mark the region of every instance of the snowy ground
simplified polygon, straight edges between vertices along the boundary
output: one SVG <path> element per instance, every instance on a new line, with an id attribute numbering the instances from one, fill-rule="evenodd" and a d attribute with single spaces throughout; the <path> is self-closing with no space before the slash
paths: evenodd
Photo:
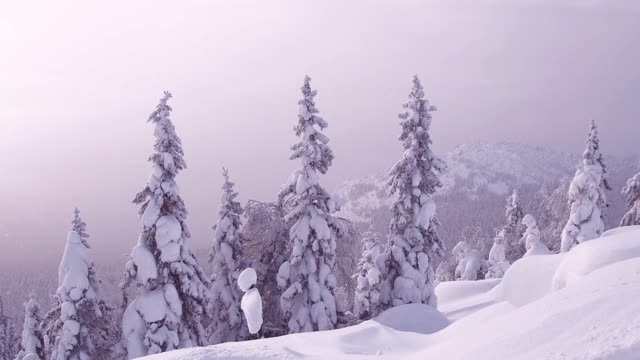
<path id="1" fill-rule="evenodd" d="M 271 359 L 398 359 L 549 359 L 640 359 L 640 242 L 640 226 L 612 230 L 599 239 L 579 245 L 567 254 L 533 256 L 522 259 L 512 265 L 503 280 L 441 283 L 437 288 L 440 313 L 426 306 L 410 305 L 393 309 L 378 318 L 349 328 L 238 343 L 229 343 L 207 348 L 188 349 L 149 357 L 148 360 Z"/>

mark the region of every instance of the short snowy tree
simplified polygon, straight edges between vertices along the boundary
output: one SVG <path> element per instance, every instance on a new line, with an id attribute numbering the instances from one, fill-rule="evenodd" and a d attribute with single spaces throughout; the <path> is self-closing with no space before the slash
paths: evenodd
<path id="1" fill-rule="evenodd" d="M 175 180 L 176 175 L 186 167 L 180 138 L 176 135 L 174 126 L 169 116 L 172 109 L 167 103 L 172 94 L 166 92 L 148 121 L 155 125 L 155 151 L 149 158 L 153 168 L 151 176 L 142 190 L 136 196 L 133 202 L 141 205 L 140 211 L 142 231 L 127 263 L 121 286 L 126 307 L 128 286 L 135 282 L 138 290 L 136 298 L 128 304 L 122 318 L 122 348 L 129 359 L 181 348 L 207 344 L 206 328 L 209 321 L 209 282 L 203 270 L 186 242 L 190 236 L 186 223 L 187 211 Z"/>
<path id="2" fill-rule="evenodd" d="M 113 335 L 110 322 L 111 310 L 100 297 L 100 282 L 97 277 L 94 264 L 88 253 L 87 234 L 85 230 L 85 225 L 79 217 L 79 213 L 76 209 L 71 231 L 69 232 L 63 256 L 58 270 L 58 285 L 55 304 L 57 308 L 53 312 L 58 316 L 54 318 L 46 317 L 55 324 L 43 324 L 43 328 L 48 329 L 45 346 L 49 351 L 50 359 L 63 360 L 110 359 Z M 82 236 L 73 229 L 78 229 L 80 223 Z"/>
<path id="3" fill-rule="evenodd" d="M 570 216 L 562 232 L 561 247 L 562 252 L 568 251 L 577 244 L 599 237 L 604 232 L 604 221 L 605 211 L 608 206 L 605 191 L 611 189 L 608 183 L 606 167 L 599 149 L 599 140 L 596 126 L 594 121 L 592 121 L 582 159 L 577 169 L 569 188 L 568 195 L 570 206 Z"/>
<path id="4" fill-rule="evenodd" d="M 14 358 L 16 350 L 16 346 L 19 341 L 12 319 L 7 316 L 4 311 L 4 306 L 2 298 L 0 298 L 0 360 L 11 360 Z"/>
<path id="5" fill-rule="evenodd" d="M 628 180 L 625 187 L 623 188 L 622 193 L 625 197 L 628 203 L 628 209 L 621 220 L 620 226 L 640 225 L 640 172 Z"/>
<path id="6" fill-rule="evenodd" d="M 377 266 L 377 259 L 381 252 L 381 243 L 376 232 L 373 229 L 372 222 L 368 231 L 363 234 L 362 241 L 362 256 L 358 262 L 357 272 L 354 276 L 356 283 L 356 288 L 354 302 L 354 315 L 361 319 L 367 319 L 379 314 L 379 296 L 380 272 Z"/>
<path id="7" fill-rule="evenodd" d="M 328 145 L 329 139 L 319 131 L 327 127 L 327 122 L 317 115 L 314 99 L 317 91 L 310 89 L 310 77 L 306 76 L 302 89 L 303 99 L 299 101 L 299 111 L 298 122 L 294 128 L 301 141 L 291 147 L 293 152 L 289 159 L 301 159 L 302 167 L 295 171 L 278 194 L 280 204 L 287 202 L 292 209 L 285 217 L 285 222 L 292 221 L 293 225 L 289 232 L 291 251 L 289 259 L 280 266 L 277 277 L 278 285 L 283 291 L 281 298 L 281 307 L 288 322 L 289 332 L 293 333 L 333 329 L 337 320 L 336 303 L 334 292 L 337 282 L 333 269 L 336 261 L 336 235 L 335 220 L 332 214 L 336 209 L 336 205 L 330 194 L 319 184 L 318 173 L 325 174 L 333 159 L 333 153 Z"/>
<path id="8" fill-rule="evenodd" d="M 493 245 L 489 253 L 487 264 L 487 272 L 485 275 L 485 279 L 502 278 L 506 272 L 510 265 L 510 264 L 506 259 L 505 234 L 505 230 L 501 229 L 496 235 L 494 239 Z"/>
<path id="9" fill-rule="evenodd" d="M 461 241 L 453 248 L 452 253 L 458 261 L 458 265 L 455 272 L 455 280 L 477 280 L 482 279 L 487 271 L 487 266 L 485 261 L 477 250 L 473 248 L 465 241 Z"/>
<path id="10" fill-rule="evenodd" d="M 252 336 L 258 336 L 263 323 L 262 300 L 259 291 L 256 287 L 257 278 L 257 274 L 255 270 L 251 268 L 244 269 L 238 277 L 238 286 L 244 293 L 244 294 L 241 300 L 241 307 L 245 317 L 248 329 Z"/>
<path id="11" fill-rule="evenodd" d="M 32 295 L 29 300 L 25 304 L 25 314 L 19 353 L 16 357 L 16 360 L 44 360 L 45 358 L 43 338 L 43 335 L 40 328 L 41 316 L 39 305 L 35 299 L 35 296 Z"/>
<path id="12" fill-rule="evenodd" d="M 403 105 L 405 111 L 400 114 L 402 132 L 399 138 L 405 150 L 403 156 L 390 170 L 387 185 L 390 193 L 398 196 L 391 207 L 392 217 L 390 222 L 388 243 L 383 254 L 378 259 L 378 264 L 382 274 L 382 278 L 380 299 L 383 309 L 404 304 L 413 303 L 427 304 L 434 307 L 438 305 L 433 287 L 434 277 L 431 260 L 433 255 L 443 256 L 445 247 L 435 228 L 439 225 L 436 214 L 436 207 L 433 197 L 434 193 L 442 184 L 438 174 L 446 170 L 446 164 L 434 154 L 430 147 L 432 142 L 429 133 L 432 117 L 430 112 L 436 110 L 424 96 L 423 88 L 417 76 L 414 76 L 412 90 L 409 96 L 409 101 Z"/>
<path id="13" fill-rule="evenodd" d="M 240 305 L 241 299 L 240 290 L 236 284 L 242 265 L 243 257 L 242 246 L 244 238 L 240 230 L 242 223 L 241 218 L 243 210 L 240 204 L 236 199 L 238 194 L 234 189 L 234 184 L 230 181 L 228 170 L 223 169 L 224 182 L 223 184 L 217 223 L 214 227 L 215 232 L 209 260 L 213 267 L 211 294 L 212 316 L 210 343 L 214 344 L 231 341 L 238 341 L 246 339 L 248 335 L 247 329 L 243 322 Z"/>
<path id="14" fill-rule="evenodd" d="M 252 242 L 243 246 L 245 253 L 249 246 L 257 247 L 252 252 L 259 254 L 252 265 L 258 275 L 257 287 L 264 303 L 264 323 L 262 327 L 262 335 L 268 337 L 284 335 L 288 332 L 288 327 L 283 318 L 280 303 L 281 291 L 278 287 L 277 276 L 279 268 L 289 257 L 289 226 L 284 220 L 284 210 L 282 204 L 250 200 L 244 208 L 245 222 L 241 232 Z"/>
<path id="15" fill-rule="evenodd" d="M 523 219 L 522 223 L 526 226 L 526 230 L 520 241 L 520 243 L 525 245 L 526 251 L 525 256 L 536 255 L 542 255 L 549 254 L 550 252 L 546 245 L 541 242 L 540 235 L 540 231 L 537 224 L 535 218 L 531 214 L 527 214 Z"/>
<path id="16" fill-rule="evenodd" d="M 507 251 L 507 259 L 511 264 L 522 257 L 525 251 L 524 247 L 518 242 L 522 234 L 522 226 L 521 222 L 524 216 L 524 212 L 522 208 L 518 192 L 515 188 L 511 194 L 507 199 L 505 214 L 507 222 L 504 228 L 505 243 Z"/>

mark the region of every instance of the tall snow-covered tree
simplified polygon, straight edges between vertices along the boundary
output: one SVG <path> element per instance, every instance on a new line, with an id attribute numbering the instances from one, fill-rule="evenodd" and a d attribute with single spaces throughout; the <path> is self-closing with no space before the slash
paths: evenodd
<path id="1" fill-rule="evenodd" d="M 597 128 L 594 121 L 592 121 L 586 143 L 586 147 L 581 161 L 577 169 L 569 188 L 568 195 L 570 206 L 570 216 L 562 232 L 561 245 L 561 251 L 566 252 L 579 243 L 599 237 L 604 232 L 604 221 L 605 211 L 608 205 L 605 191 L 611 189 L 607 180 L 607 173 L 603 157 L 600 152 Z"/>
<path id="2" fill-rule="evenodd" d="M 16 351 L 16 346 L 19 341 L 13 322 L 11 318 L 5 314 L 4 310 L 4 306 L 2 298 L 0 298 L 0 360 L 11 360 L 14 358 Z"/>
<path id="3" fill-rule="evenodd" d="M 209 322 L 209 310 L 210 304 L 209 281 L 188 245 L 189 233 L 186 222 L 187 211 L 175 180 L 176 175 L 186 167 L 181 141 L 169 116 L 172 109 L 167 103 L 172 94 L 166 92 L 148 120 L 155 125 L 155 152 L 148 158 L 152 165 L 152 174 L 143 188 L 135 197 L 133 203 L 141 204 L 140 213 L 142 231 L 127 263 L 121 286 L 126 307 L 128 287 L 135 282 L 138 290 L 136 298 L 128 304 L 122 318 L 122 345 L 128 359 L 182 348 L 207 344 L 206 328 Z"/>
<path id="4" fill-rule="evenodd" d="M 302 166 L 294 172 L 278 194 L 279 204 L 287 203 L 292 210 L 285 216 L 284 220 L 294 222 L 289 232 L 291 251 L 290 258 L 280 266 L 277 277 L 278 285 L 283 291 L 281 298 L 281 307 L 288 322 L 289 332 L 293 333 L 333 329 L 337 320 L 336 303 L 334 292 L 337 282 L 333 269 L 336 262 L 336 221 L 332 214 L 336 211 L 336 205 L 330 194 L 319 184 L 319 174 L 325 174 L 332 162 L 334 155 L 328 144 L 329 140 L 320 130 L 327 127 L 328 123 L 317 114 L 314 98 L 317 92 L 311 89 L 310 78 L 306 75 L 302 89 L 303 98 L 298 102 L 299 110 L 298 121 L 294 129 L 301 140 L 291 147 L 293 152 L 289 159 L 301 159 Z"/>
<path id="5" fill-rule="evenodd" d="M 87 234 L 83 231 L 84 239 L 74 230 L 78 223 L 83 223 L 76 210 L 72 230 L 68 233 L 67 241 L 58 272 L 58 288 L 55 295 L 55 308 L 49 312 L 56 315 L 44 317 L 49 323 L 43 323 L 45 346 L 50 359 L 59 360 L 109 359 L 111 355 L 111 351 L 113 335 L 110 322 L 111 310 L 100 297 L 100 282 L 97 277 L 94 264 L 88 253 Z"/>
<path id="6" fill-rule="evenodd" d="M 35 296 L 31 296 L 29 300 L 25 304 L 25 313 L 21 341 L 20 346 L 20 350 L 16 357 L 16 360 L 44 360 L 45 358 L 43 336 L 40 326 L 40 322 L 42 321 L 39 305 L 35 299 Z"/>
<path id="7" fill-rule="evenodd" d="M 394 306 L 411 303 L 427 304 L 435 307 L 437 303 L 433 285 L 434 278 L 431 256 L 436 255 L 443 256 L 445 247 L 435 228 L 439 225 L 436 214 L 436 207 L 433 196 L 437 188 L 441 187 L 442 183 L 438 175 L 446 170 L 446 164 L 432 152 L 430 147 L 432 142 L 429 133 L 432 117 L 430 112 L 436 110 L 425 97 L 423 88 L 418 77 L 414 75 L 412 91 L 409 95 L 409 101 L 402 106 L 406 109 L 399 115 L 402 132 L 399 138 L 405 151 L 402 157 L 390 170 L 387 185 L 390 193 L 398 196 L 391 207 L 392 217 L 389 227 L 390 233 L 385 251 L 378 259 L 383 278 L 380 298 L 383 309 Z"/>
<path id="8" fill-rule="evenodd" d="M 472 247 L 465 241 L 460 241 L 452 250 L 452 254 L 457 258 L 458 264 L 455 271 L 455 280 L 476 280 L 483 279 L 485 274 L 487 271 L 487 265 L 485 260 L 483 259 L 478 251 Z"/>
<path id="9" fill-rule="evenodd" d="M 625 186 L 622 190 L 622 193 L 625 197 L 628 203 L 628 209 L 621 220 L 620 225 L 621 226 L 640 225 L 640 172 L 628 180 Z"/>
<path id="10" fill-rule="evenodd" d="M 243 254 L 242 247 L 245 238 L 240 231 L 242 224 L 241 218 L 243 210 L 240 204 L 236 199 L 238 194 L 234 189 L 234 184 L 230 181 L 228 170 L 223 169 L 224 184 L 223 184 L 217 223 L 214 227 L 215 233 L 211 249 L 209 260 L 213 267 L 213 274 L 211 278 L 212 313 L 211 334 L 210 343 L 214 344 L 231 341 L 239 341 L 248 338 L 249 333 L 243 319 L 240 306 L 242 295 L 237 284 L 238 277 L 243 267 Z"/>
<path id="11" fill-rule="evenodd" d="M 519 244 L 519 240 L 522 235 L 522 220 L 524 216 L 524 212 L 522 208 L 518 192 L 515 188 L 511 194 L 507 199 L 505 214 L 507 222 L 504 228 L 505 234 L 504 233 L 507 249 L 507 261 L 512 263 L 522 257 L 525 252 L 525 249 L 523 245 Z"/>
<path id="12" fill-rule="evenodd" d="M 377 266 L 377 259 L 382 251 L 381 243 L 377 234 L 373 228 L 373 223 L 371 223 L 368 231 L 364 233 L 361 241 L 362 245 L 362 256 L 358 262 L 357 273 L 353 275 L 356 280 L 356 288 L 354 302 L 354 315 L 361 319 L 367 319 L 372 317 L 378 315 L 380 306 L 379 301 L 380 291 L 379 293 L 380 276 L 380 272 Z"/>

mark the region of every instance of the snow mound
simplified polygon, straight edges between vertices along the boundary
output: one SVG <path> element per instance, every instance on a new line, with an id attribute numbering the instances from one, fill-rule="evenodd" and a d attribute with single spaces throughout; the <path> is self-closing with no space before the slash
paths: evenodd
<path id="1" fill-rule="evenodd" d="M 243 292 L 245 292 L 257 283 L 257 276 L 256 271 L 252 268 L 248 268 L 243 271 L 240 274 L 238 278 L 238 285 Z"/>
<path id="2" fill-rule="evenodd" d="M 406 304 L 389 309 L 378 316 L 373 321 L 398 331 L 419 333 L 422 334 L 431 334 L 441 330 L 451 323 L 442 313 L 430 306 L 421 304 Z"/>

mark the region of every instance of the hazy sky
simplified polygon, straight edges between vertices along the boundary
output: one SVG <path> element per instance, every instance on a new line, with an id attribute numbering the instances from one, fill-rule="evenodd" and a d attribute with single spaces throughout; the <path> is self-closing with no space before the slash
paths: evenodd
<path id="1" fill-rule="evenodd" d="M 212 235 L 210 228 L 216 220 L 222 165 L 229 168 L 242 198 L 271 199 L 298 163 L 288 160 L 303 76 L 310 74 L 313 88 L 318 88 L 317 105 L 330 127 L 326 130 L 336 155 L 335 163 L 321 181 L 331 190 L 345 180 L 386 170 L 401 155 L 397 115 L 410 89 L 411 75 L 419 73 L 429 99 L 437 106 L 432 127 L 435 150 L 442 155 L 460 143 L 480 141 L 517 141 L 576 152 L 581 150 L 589 119 L 596 118 L 601 126 L 601 145 L 605 154 L 637 154 L 640 129 L 640 3 L 636 1 L 322 1 L 151 1 L 64 2 L 4 1 L 0 5 L 0 243 L 18 253 L 0 252 L 1 263 L 12 263 L 29 257 L 38 261 L 59 261 L 74 206 L 79 206 L 88 224 L 95 256 L 127 255 L 138 234 L 137 208 L 129 202 L 151 173 L 147 158 L 152 150 L 153 128 L 145 121 L 165 89 L 172 91 L 173 120 L 184 144 L 188 169 L 177 178 L 190 213 L 194 247 L 208 244 Z"/>

